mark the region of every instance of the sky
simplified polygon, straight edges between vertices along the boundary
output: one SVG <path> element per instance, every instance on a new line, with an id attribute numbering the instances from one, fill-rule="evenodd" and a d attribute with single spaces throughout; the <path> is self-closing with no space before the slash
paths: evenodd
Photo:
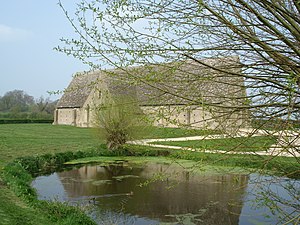
<path id="1" fill-rule="evenodd" d="M 52 49 L 62 44 L 59 39 L 63 37 L 67 38 L 71 37 L 75 37 L 75 33 L 58 4 L 58 0 L 11 0 L 7 1 L 1 0 L 0 3 L 0 96 L 3 96 L 6 92 L 14 90 L 22 90 L 36 98 L 43 97 L 49 97 L 53 100 L 58 99 L 61 95 L 53 95 L 49 96 L 48 91 L 63 91 L 68 85 L 71 80 L 74 73 L 88 69 L 88 67 L 78 60 Z M 75 9 L 77 0 L 61 0 L 67 10 L 71 11 Z"/>

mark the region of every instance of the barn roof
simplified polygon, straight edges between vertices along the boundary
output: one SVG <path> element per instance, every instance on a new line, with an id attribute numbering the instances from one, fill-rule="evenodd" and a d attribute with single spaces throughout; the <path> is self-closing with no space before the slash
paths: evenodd
<path id="1" fill-rule="evenodd" d="M 110 92 L 114 95 L 126 95 L 129 91 L 135 93 L 140 105 L 163 105 L 186 104 L 198 104 L 205 101 L 225 102 L 228 97 L 232 98 L 233 95 L 242 95 L 241 90 L 243 79 L 233 73 L 239 74 L 241 69 L 238 57 L 228 57 L 224 58 L 220 58 L 200 60 L 203 65 L 191 60 L 163 64 L 149 65 L 124 69 L 117 69 L 76 74 L 58 103 L 57 108 L 79 108 L 83 106 L 94 87 L 101 81 L 105 81 Z M 233 74 L 222 73 L 221 70 L 231 71 Z M 211 67 L 217 68 L 218 70 L 212 69 Z"/>
<path id="2" fill-rule="evenodd" d="M 86 100 L 89 95 L 93 89 L 96 82 L 100 74 L 96 73 L 78 73 L 74 75 L 72 80 L 69 85 L 65 90 L 63 95 L 58 102 L 57 107 L 58 108 L 78 108 L 82 107 Z"/>

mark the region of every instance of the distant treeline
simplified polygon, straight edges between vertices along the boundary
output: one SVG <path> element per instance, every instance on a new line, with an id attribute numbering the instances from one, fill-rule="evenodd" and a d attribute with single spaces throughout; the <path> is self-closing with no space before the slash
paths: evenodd
<path id="1" fill-rule="evenodd" d="M 32 96 L 28 95 L 28 94 L 21 90 L 14 90 L 8 92 L 3 95 L 5 96 L 0 96 L 0 117 L 1 123 L 5 123 L 2 121 L 5 120 L 10 120 L 6 122 L 13 122 L 15 119 L 17 124 L 18 121 L 29 122 L 35 120 L 45 121 L 49 121 L 53 120 L 53 113 L 58 100 L 52 101 L 48 98 L 41 97 L 36 99 Z"/>

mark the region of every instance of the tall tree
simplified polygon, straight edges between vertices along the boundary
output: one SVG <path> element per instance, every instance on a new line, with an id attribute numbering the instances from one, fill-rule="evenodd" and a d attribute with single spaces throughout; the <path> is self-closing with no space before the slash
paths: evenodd
<path id="1" fill-rule="evenodd" d="M 240 104 L 236 104 L 232 107 L 227 106 L 226 110 L 235 111 L 247 109 L 253 118 L 265 119 L 263 121 L 276 121 L 282 130 L 293 128 L 289 121 L 299 118 L 300 100 L 300 0 L 161 0 L 95 0 L 93 1 L 81 1 L 75 14 L 75 18 L 68 14 L 66 9 L 60 4 L 72 26 L 78 35 L 78 39 L 62 39 L 64 46 L 56 48 L 60 51 L 78 58 L 95 69 L 101 69 L 110 67 L 119 68 L 127 72 L 130 77 L 131 71 L 127 66 L 138 65 L 150 65 L 185 60 L 191 60 L 195 63 L 226 75 L 244 78 L 248 98 L 239 99 L 239 96 L 233 96 Z M 217 57 L 228 57 L 229 61 L 231 56 L 238 56 L 241 63 L 240 68 L 242 73 L 236 73 L 199 59 Z M 295 160 L 299 160 L 295 153 L 299 153 L 299 132 L 295 132 L 292 137 L 287 137 L 290 131 L 285 134 L 281 133 L 280 151 L 284 151 L 295 155 Z M 139 77 L 131 76 L 135 80 L 160 88 L 157 84 L 163 75 L 152 73 L 151 76 Z M 226 108 L 226 104 L 213 104 L 209 102 L 198 101 L 193 103 L 220 110 Z M 181 95 L 176 91 L 176 87 L 170 87 L 164 91 L 186 100 L 187 96 Z M 195 75 L 193 78 L 200 82 L 203 78 Z M 295 222 L 297 218 L 291 218 L 286 214 L 287 219 Z"/>
<path id="2" fill-rule="evenodd" d="M 34 104 L 34 98 L 23 91 L 21 90 L 14 90 L 6 93 L 4 95 L 1 99 L 0 106 L 0 111 L 10 111 L 15 110 L 20 112 L 24 112 L 28 110 L 30 106 Z"/>

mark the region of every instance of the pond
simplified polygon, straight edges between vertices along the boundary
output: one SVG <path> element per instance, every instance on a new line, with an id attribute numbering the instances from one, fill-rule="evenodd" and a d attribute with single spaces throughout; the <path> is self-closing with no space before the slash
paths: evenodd
<path id="1" fill-rule="evenodd" d="M 139 225 L 162 224 L 240 224 L 244 225 L 257 223 L 280 224 L 281 215 L 263 205 L 257 209 L 256 205 L 268 202 L 262 199 L 270 195 L 277 204 L 279 210 L 283 209 L 294 216 L 297 211 L 291 206 L 283 205 L 282 200 L 299 205 L 298 199 L 291 192 L 292 188 L 300 188 L 300 182 L 286 178 L 267 176 L 260 176 L 256 174 L 236 173 L 232 171 L 223 172 L 219 171 L 209 172 L 191 165 L 187 166 L 177 162 L 136 162 L 118 161 L 93 165 L 85 165 L 61 172 L 54 173 L 47 176 L 39 176 L 33 181 L 32 185 L 37 191 L 40 200 L 50 200 L 65 201 L 84 208 L 91 217 L 99 224 L 135 224 Z"/>

